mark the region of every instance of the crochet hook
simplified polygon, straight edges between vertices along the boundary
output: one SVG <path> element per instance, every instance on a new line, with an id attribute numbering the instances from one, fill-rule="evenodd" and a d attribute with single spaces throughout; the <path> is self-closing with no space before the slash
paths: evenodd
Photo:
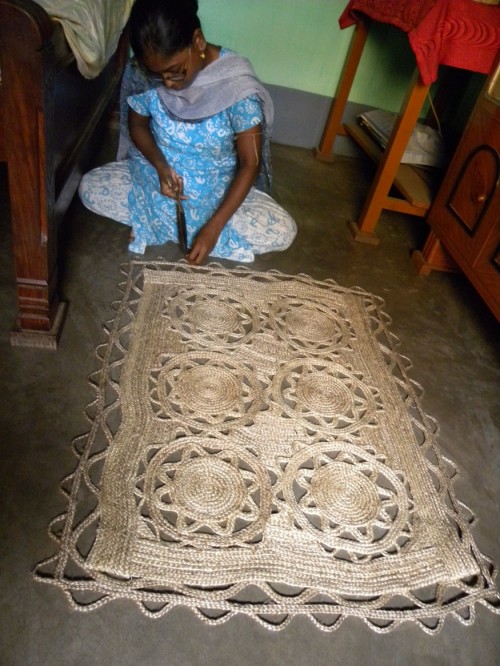
<path id="1" fill-rule="evenodd" d="M 181 200 L 181 194 L 179 189 L 176 196 L 176 207 L 177 223 L 178 237 L 180 249 L 183 254 L 187 254 L 188 249 L 187 244 L 187 231 L 185 215 Z"/>

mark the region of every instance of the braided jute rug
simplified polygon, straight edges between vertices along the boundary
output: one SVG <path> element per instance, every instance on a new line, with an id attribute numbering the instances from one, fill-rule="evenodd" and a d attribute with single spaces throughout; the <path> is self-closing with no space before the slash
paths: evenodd
<path id="1" fill-rule="evenodd" d="M 381 299 L 358 288 L 345 289 L 331 281 L 319 282 L 305 275 L 291 276 L 275 272 L 257 273 L 241 267 L 229 271 L 218 264 L 198 267 L 160 261 L 133 261 L 126 267 L 122 301 L 115 304 L 116 316 L 106 327 L 107 341 L 96 350 L 102 367 L 91 377 L 96 399 L 86 408 L 91 430 L 73 442 L 79 461 L 75 472 L 61 483 L 68 509 L 51 523 L 50 534 L 57 543 L 57 554 L 35 567 L 35 579 L 60 586 L 75 609 L 88 611 L 116 599 L 134 599 L 144 614 L 158 618 L 179 606 L 188 606 L 207 623 L 223 623 L 238 613 L 247 614 L 271 630 L 282 629 L 297 615 L 308 616 L 322 631 L 336 630 L 346 617 L 360 617 L 376 632 L 388 632 L 406 621 L 416 622 L 428 633 L 438 632 L 449 614 L 465 624 L 473 623 L 478 602 L 498 613 L 494 565 L 478 551 L 470 532 L 471 513 L 456 498 L 451 482 L 457 468 L 437 450 L 438 424 L 421 409 L 421 387 L 408 377 L 410 362 L 396 352 L 397 340 L 389 331 Z"/>

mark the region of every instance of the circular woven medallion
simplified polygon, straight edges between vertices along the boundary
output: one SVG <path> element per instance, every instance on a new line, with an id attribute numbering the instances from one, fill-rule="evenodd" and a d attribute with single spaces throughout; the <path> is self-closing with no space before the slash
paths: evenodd
<path id="1" fill-rule="evenodd" d="M 262 388 L 254 372 L 246 365 L 223 353 L 207 352 L 190 352 L 172 357 L 165 356 L 161 367 L 154 369 L 151 373 L 151 405 L 157 417 L 172 420 L 181 419 L 184 426 L 206 431 L 241 425 L 249 423 L 260 409 L 262 398 Z"/>
<path id="2" fill-rule="evenodd" d="M 238 310 L 234 306 L 223 302 L 209 301 L 195 303 L 190 309 L 189 314 L 191 321 L 195 327 L 201 331 L 210 332 L 219 335 L 227 334 L 237 330 L 239 322 Z"/>
<path id="3" fill-rule="evenodd" d="M 236 469 L 226 462 L 217 458 L 192 459 L 179 469 L 173 485 L 172 494 L 173 501 L 184 508 L 187 515 L 194 519 L 201 520 L 224 520 L 228 514 L 232 514 L 242 506 L 246 497 L 246 489 L 243 479 Z"/>
<path id="4" fill-rule="evenodd" d="M 310 429 L 334 432 L 352 432 L 369 423 L 374 424 L 377 419 L 377 410 L 381 409 L 380 398 L 377 392 L 343 366 L 318 359 L 296 359 L 281 367 L 275 375 L 272 386 L 273 398 L 281 407 L 284 412 L 293 418 L 298 418 Z"/>
<path id="5" fill-rule="evenodd" d="M 244 448 L 228 440 L 198 437 L 185 437 L 158 448 L 147 464 L 144 478 L 143 501 L 143 511 L 147 511 L 159 534 L 187 545 L 225 547 L 242 545 L 259 540 L 271 512 L 272 493 L 268 473 L 258 459 Z"/>
<path id="6" fill-rule="evenodd" d="M 163 314 L 169 319 L 170 324 L 188 340 L 212 347 L 219 346 L 226 349 L 235 347 L 248 341 L 258 329 L 260 318 L 254 307 L 238 294 L 227 292 L 223 289 L 217 289 L 201 287 L 196 289 L 188 289 L 171 299 L 166 306 Z"/>
<path id="7" fill-rule="evenodd" d="M 353 407 L 353 399 L 347 387 L 339 380 L 325 373 L 307 375 L 303 378 L 299 378 L 296 384 L 296 395 L 298 400 L 312 411 L 321 413 L 324 416 L 328 416 L 333 417 L 347 413 Z"/>
<path id="8" fill-rule="evenodd" d="M 287 311 L 283 318 L 283 321 L 291 334 L 298 337 L 303 338 L 311 342 L 332 342 L 338 337 L 339 329 L 336 321 L 320 310 L 304 306 Z"/>
<path id="9" fill-rule="evenodd" d="M 283 494 L 296 524 L 316 538 L 318 542 L 329 549 L 341 549 L 357 556 L 375 556 L 383 552 L 398 550 L 408 538 L 410 528 L 412 504 L 405 486 L 398 475 L 373 454 L 349 442 L 335 441 L 325 441 L 318 438 L 314 444 L 303 447 L 292 457 L 283 473 Z"/>
<path id="10" fill-rule="evenodd" d="M 177 375 L 176 389 L 179 398 L 190 410 L 210 414 L 227 412 L 237 406 L 241 395 L 241 382 L 238 377 L 233 375 L 229 369 L 224 367 L 215 367 L 211 365 L 188 368 Z"/>
<path id="11" fill-rule="evenodd" d="M 352 334 L 345 317 L 341 312 L 330 309 L 321 303 L 313 301 L 305 303 L 303 299 L 283 299 L 279 298 L 273 303 L 270 309 L 269 321 L 279 337 L 294 349 L 317 355 L 331 354 L 338 350 L 349 346 Z"/>
<path id="12" fill-rule="evenodd" d="M 319 510 L 333 522 L 338 524 L 353 525 L 362 525 L 374 519 L 380 509 L 380 498 L 378 497 L 376 485 L 359 470 L 349 464 L 341 463 L 332 463 L 326 465 L 314 474 L 311 480 L 311 496 Z"/>

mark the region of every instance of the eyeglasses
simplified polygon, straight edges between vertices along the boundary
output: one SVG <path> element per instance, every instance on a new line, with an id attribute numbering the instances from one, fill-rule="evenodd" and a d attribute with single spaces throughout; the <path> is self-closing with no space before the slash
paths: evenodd
<path id="1" fill-rule="evenodd" d="M 187 72 L 191 55 L 191 47 L 189 45 L 188 54 L 184 63 L 176 68 L 177 71 L 167 71 L 164 73 L 154 73 L 147 71 L 148 76 L 154 83 L 163 84 L 182 82 L 186 77 Z"/>

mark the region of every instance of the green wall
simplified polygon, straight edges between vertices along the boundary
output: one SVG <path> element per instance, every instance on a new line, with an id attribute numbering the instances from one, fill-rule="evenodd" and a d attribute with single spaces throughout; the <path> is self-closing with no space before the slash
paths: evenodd
<path id="1" fill-rule="evenodd" d="M 343 66 L 354 28 L 340 30 L 338 20 L 348 0 L 199 0 L 199 13 L 205 35 L 209 41 L 229 47 L 250 59 L 258 75 L 265 83 L 330 97 L 334 94 Z M 404 33 L 387 25 L 373 24 L 350 97 L 350 101 L 391 110 L 398 110 L 414 65 L 414 58 Z"/>

